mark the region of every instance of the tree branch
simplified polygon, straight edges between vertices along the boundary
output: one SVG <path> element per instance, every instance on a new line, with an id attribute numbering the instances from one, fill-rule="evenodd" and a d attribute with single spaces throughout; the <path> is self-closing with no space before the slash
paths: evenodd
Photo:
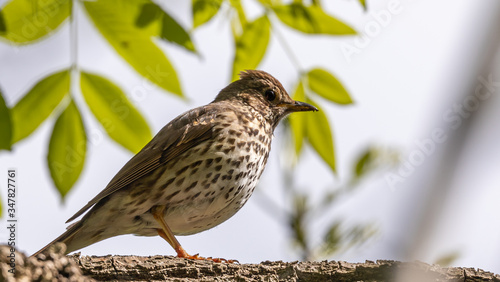
<path id="1" fill-rule="evenodd" d="M 175 281 L 326 281 L 500 281 L 500 276 L 479 269 L 456 267 L 447 268 L 415 261 L 409 263 L 385 260 L 375 261 L 368 261 L 364 263 L 352 263 L 331 261 L 313 262 L 296 262 L 268 261 L 257 264 L 237 264 L 215 263 L 208 261 L 199 261 L 182 259 L 169 256 L 151 256 L 147 257 L 133 256 L 81 256 L 77 254 L 69 256 L 62 255 L 62 251 L 56 250 L 49 254 L 41 254 L 35 258 L 27 258 L 25 254 L 16 251 L 15 274 L 8 272 L 11 266 L 9 261 L 10 247 L 6 246 L 0 246 L 0 281 L 31 280 L 42 280 L 101 281 L 117 280 L 124 281 L 150 281 L 154 280 Z"/>

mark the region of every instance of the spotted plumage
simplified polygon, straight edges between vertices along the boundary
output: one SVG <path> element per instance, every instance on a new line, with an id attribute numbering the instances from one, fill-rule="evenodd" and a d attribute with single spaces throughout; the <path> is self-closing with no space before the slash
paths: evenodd
<path id="1" fill-rule="evenodd" d="M 67 231 L 39 252 L 56 242 L 65 242 L 68 253 L 105 239 L 124 234 L 151 236 L 159 235 L 168 241 L 180 257 L 197 258 L 187 254 L 173 235 L 195 234 L 211 228 L 229 219 L 245 204 L 253 192 L 264 169 L 269 155 L 273 132 L 281 119 L 291 112 L 316 110 L 313 106 L 292 100 L 279 81 L 265 72 L 249 70 L 241 73 L 240 79 L 230 84 L 220 92 L 212 103 L 189 111 L 177 117 L 168 124 L 136 155 L 125 165 L 102 191 L 72 217 L 67 222 L 83 215 L 82 219 L 69 227 Z"/>

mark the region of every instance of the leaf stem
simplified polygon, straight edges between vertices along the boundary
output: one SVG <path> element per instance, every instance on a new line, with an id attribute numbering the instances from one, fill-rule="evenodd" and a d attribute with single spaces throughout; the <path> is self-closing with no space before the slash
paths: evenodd
<path id="1" fill-rule="evenodd" d="M 70 7 L 71 11 L 70 12 L 70 28 L 69 32 L 70 42 L 70 58 L 71 68 L 70 66 L 71 75 L 70 94 L 73 95 L 77 92 L 78 86 L 78 39 L 77 12 L 77 4 L 78 0 L 72 0 Z"/>
<path id="2" fill-rule="evenodd" d="M 271 22 L 271 28 L 281 46 L 288 57 L 297 70 L 302 74 L 304 71 L 299 61 L 297 56 L 294 53 L 292 49 L 281 32 L 278 28 L 276 28 L 275 24 Z"/>

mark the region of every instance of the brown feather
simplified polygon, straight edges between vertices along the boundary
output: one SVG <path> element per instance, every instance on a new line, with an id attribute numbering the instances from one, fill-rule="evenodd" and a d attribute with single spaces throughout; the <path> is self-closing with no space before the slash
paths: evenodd
<path id="1" fill-rule="evenodd" d="M 150 173 L 184 152 L 208 139 L 212 136 L 213 120 L 215 113 L 213 104 L 191 110 L 185 113 L 173 120 L 163 128 L 159 132 L 143 149 L 130 160 L 124 166 L 109 183 L 106 188 L 97 195 L 69 219 L 65 223 L 70 222 L 80 216 L 97 203 L 106 197 L 126 187 L 138 179 Z M 199 122 L 195 125 L 191 124 L 194 117 Z"/>
<path id="2" fill-rule="evenodd" d="M 81 228 L 82 226 L 81 221 L 79 221 L 67 227 L 67 231 L 62 234 L 44 247 L 43 248 L 32 255 L 34 257 L 41 253 L 45 252 L 46 250 L 54 244 L 58 242 L 67 243 L 67 241 L 71 239 L 74 235 L 76 235 Z"/>

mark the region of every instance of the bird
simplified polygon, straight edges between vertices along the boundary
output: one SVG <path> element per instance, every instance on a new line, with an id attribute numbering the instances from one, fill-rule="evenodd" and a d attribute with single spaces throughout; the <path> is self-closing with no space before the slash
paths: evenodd
<path id="1" fill-rule="evenodd" d="M 70 225 L 65 232 L 32 256 L 42 253 L 58 242 L 66 244 L 66 254 L 111 237 L 127 234 L 142 236 L 159 236 L 167 241 L 180 258 L 212 260 L 218 262 L 232 262 L 236 261 L 187 254 L 175 236 L 191 235 L 210 229 L 227 220 L 240 210 L 252 194 L 268 160 L 274 130 L 283 118 L 294 112 L 319 111 L 316 107 L 306 103 L 293 100 L 279 81 L 268 73 L 260 70 L 246 70 L 239 73 L 239 78 L 221 90 L 211 103 L 188 111 L 178 116 L 166 125 L 135 155 L 124 165 L 103 190 L 72 216 L 66 223 L 73 221 L 83 215 L 80 220 Z"/>

